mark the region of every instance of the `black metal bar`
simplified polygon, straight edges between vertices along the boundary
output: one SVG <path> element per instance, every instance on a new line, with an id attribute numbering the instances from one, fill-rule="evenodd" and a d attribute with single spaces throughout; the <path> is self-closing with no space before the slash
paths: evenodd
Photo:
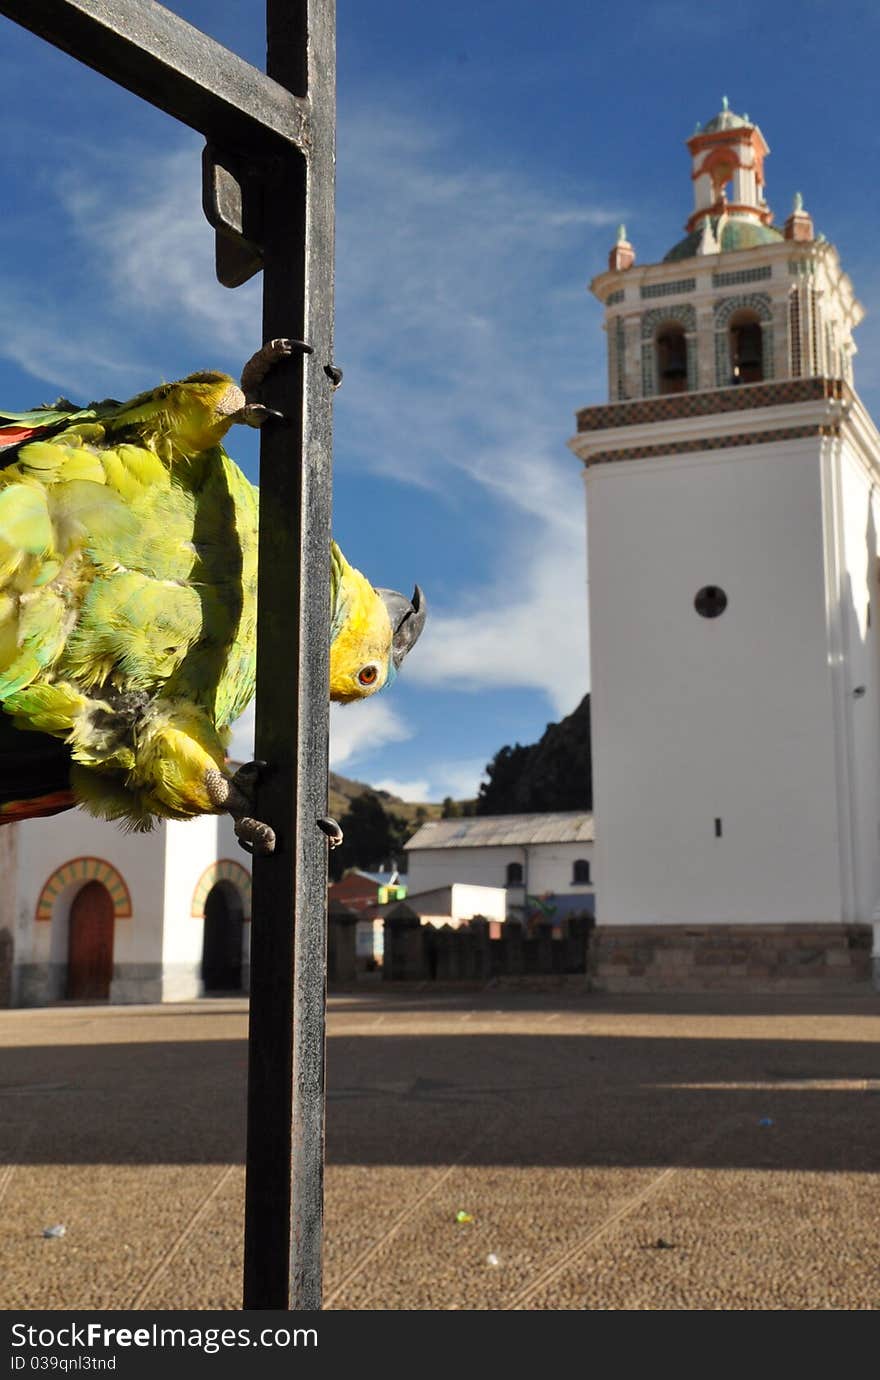
<path id="1" fill-rule="evenodd" d="M 250 144 L 252 152 L 272 146 L 305 148 L 308 142 L 309 110 L 300 93 L 254 67 L 154 0 L 0 0 L 0 12 L 214 141 L 239 149 Z"/>
<path id="2" fill-rule="evenodd" d="M 257 812 L 277 830 L 277 853 L 254 863 L 244 1302 L 247 1309 L 320 1309 L 323 1188 L 327 843 L 315 822 L 327 807 L 329 560 L 331 501 L 332 385 L 324 369 L 332 360 L 334 230 L 335 0 L 267 0 L 267 69 L 276 80 L 309 97 L 313 113 L 308 158 L 286 158 L 264 197 L 264 337 L 290 336 L 311 342 L 315 353 L 289 362 L 271 374 L 265 400 L 286 415 L 288 423 L 265 428 L 261 443 L 260 560 L 257 696 L 257 757 L 272 764 L 260 789 Z"/>
<path id="3" fill-rule="evenodd" d="M 319 1309 L 323 1204 L 326 927 L 326 841 L 316 824 L 327 804 L 329 576 L 332 462 L 335 98 L 335 0 L 267 0 L 267 75 L 253 68 L 152 0 L 0 0 L 0 12 L 209 137 L 245 155 L 275 154 L 259 166 L 263 185 L 261 232 L 264 267 L 264 339 L 287 336 L 310 342 L 314 351 L 277 367 L 266 384 L 266 401 L 287 419 L 266 427 L 261 442 L 257 756 L 271 764 L 259 788 L 258 813 L 276 828 L 275 855 L 255 859 L 251 973 L 244 1307 L 255 1309 Z"/>

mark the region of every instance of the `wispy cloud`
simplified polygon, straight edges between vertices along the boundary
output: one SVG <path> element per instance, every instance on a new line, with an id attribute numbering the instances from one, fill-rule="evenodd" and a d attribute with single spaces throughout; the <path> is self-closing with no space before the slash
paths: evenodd
<path id="1" fill-rule="evenodd" d="M 374 697 L 364 702 L 348 706 L 331 705 L 330 732 L 330 765 L 339 768 L 355 763 L 363 752 L 374 753 L 393 744 L 403 742 L 412 737 L 414 729 L 403 720 L 388 701 L 380 697 Z"/>
<path id="2" fill-rule="evenodd" d="M 429 799 L 430 784 L 427 778 L 422 779 L 401 781 L 393 778 L 385 778 L 374 783 L 376 789 L 385 791 L 407 802 L 423 802 Z"/>
<path id="3" fill-rule="evenodd" d="M 175 330 L 201 344 L 242 352 L 242 340 L 249 338 L 259 318 L 260 285 L 259 278 L 232 292 L 215 281 L 212 236 L 207 230 L 200 203 L 196 147 L 187 146 L 162 155 L 145 155 L 137 160 L 137 182 L 109 201 L 107 185 L 99 178 L 85 187 L 79 179 L 61 178 L 58 193 L 75 233 L 93 264 L 100 266 L 108 298 L 129 315 L 133 311 L 154 321 L 172 316 Z"/>
<path id="4" fill-rule="evenodd" d="M 432 609 L 426 641 L 431 653 L 407 669 L 409 679 L 429 683 L 434 665 L 443 664 L 445 685 L 462 689 L 530 687 L 544 691 L 559 712 L 570 710 L 587 687 L 583 496 L 577 464 L 565 449 L 567 419 L 584 396 L 585 364 L 599 392 L 604 380 L 602 335 L 584 345 L 585 296 L 570 289 L 586 275 L 578 265 L 595 263 L 623 209 L 565 189 L 547 187 L 514 166 L 503 171 L 467 163 L 458 145 L 408 119 L 405 134 L 386 111 L 363 111 L 349 136 L 340 177 L 339 356 L 354 359 L 340 413 L 340 432 L 358 465 L 434 490 L 442 503 L 452 483 L 467 502 L 485 510 L 485 530 L 496 571 L 489 586 L 462 596 L 457 606 Z"/>
<path id="5" fill-rule="evenodd" d="M 385 698 L 373 698 L 359 704 L 350 706 L 332 705 L 330 719 L 330 765 L 335 769 L 354 762 L 366 751 L 373 752 L 383 749 L 390 744 L 403 742 L 412 736 L 413 730 L 395 711 Z M 254 755 L 255 708 L 253 702 L 234 726 L 230 754 L 235 761 L 250 761 Z"/>
<path id="6" fill-rule="evenodd" d="M 410 680 L 430 686 L 435 680 L 434 666 L 443 665 L 445 681 L 463 690 L 528 688 L 543 690 L 559 716 L 571 712 L 589 686 L 584 542 L 582 536 L 564 540 L 560 537 L 552 544 L 526 553 L 517 581 L 500 579 L 497 585 L 481 593 L 480 606 L 434 615 L 430 625 L 430 656 L 414 657 L 406 672 Z"/>

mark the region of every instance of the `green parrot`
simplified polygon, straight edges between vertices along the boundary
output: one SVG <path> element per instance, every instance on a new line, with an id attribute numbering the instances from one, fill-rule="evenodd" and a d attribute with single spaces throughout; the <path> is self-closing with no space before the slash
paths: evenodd
<path id="1" fill-rule="evenodd" d="M 275 847 L 271 827 L 253 818 L 254 763 L 230 775 L 225 764 L 230 727 L 254 696 L 259 493 L 224 451 L 221 440 L 234 422 L 260 426 L 272 413 L 253 397 L 268 368 L 292 349 L 287 341 L 272 341 L 245 366 L 241 388 L 226 374 L 203 371 L 120 403 L 109 400 L 80 409 L 65 401 L 29 413 L 0 413 L 0 706 L 0 823 L 57 812 L 76 804 L 134 830 L 149 830 L 158 818 L 186 819 L 205 813 L 230 812 L 243 847 L 265 853 Z M 331 544 L 330 698 L 347 703 L 370 696 L 390 683 L 425 624 L 425 599 L 417 585 L 412 599 L 375 587 Z M 330 821 L 325 829 L 334 843 L 339 830 Z"/>

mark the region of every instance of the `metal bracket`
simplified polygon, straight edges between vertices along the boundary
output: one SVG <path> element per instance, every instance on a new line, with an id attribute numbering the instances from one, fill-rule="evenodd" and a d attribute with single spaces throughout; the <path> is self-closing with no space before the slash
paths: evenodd
<path id="1" fill-rule="evenodd" d="M 221 284 L 230 288 L 240 286 L 263 268 L 262 234 L 263 230 L 263 179 L 253 163 L 220 150 L 210 142 L 205 145 L 202 160 L 202 186 L 204 215 L 215 231 L 215 254 L 216 276 Z"/>

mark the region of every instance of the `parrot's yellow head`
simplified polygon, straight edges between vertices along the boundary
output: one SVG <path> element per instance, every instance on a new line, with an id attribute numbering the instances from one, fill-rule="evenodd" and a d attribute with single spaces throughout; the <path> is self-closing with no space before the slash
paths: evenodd
<path id="1" fill-rule="evenodd" d="M 136 424 L 142 434 L 152 432 L 153 442 L 160 451 L 165 439 L 177 455 L 194 456 L 219 444 L 234 422 L 241 420 L 246 408 L 245 394 L 228 374 L 212 371 L 203 371 L 189 376 L 181 381 L 162 385 L 131 400 L 113 421 L 114 430 Z"/>
<path id="2" fill-rule="evenodd" d="M 412 601 L 393 591 L 374 588 L 362 573 L 348 564 L 334 542 L 331 549 L 332 600 L 333 606 L 330 653 L 330 700 L 348 704 L 374 694 L 393 681 L 406 654 L 420 634 L 425 620 L 425 599 L 417 586 Z"/>

